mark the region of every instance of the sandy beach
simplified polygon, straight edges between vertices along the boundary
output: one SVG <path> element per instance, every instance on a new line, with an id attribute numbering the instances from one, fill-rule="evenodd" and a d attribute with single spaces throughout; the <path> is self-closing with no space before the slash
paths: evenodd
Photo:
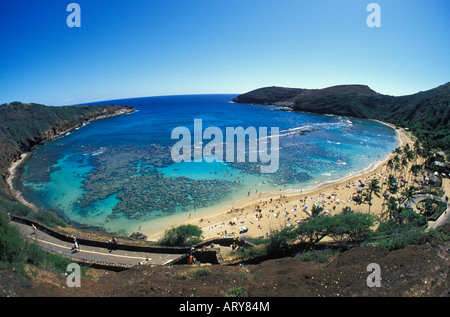
<path id="1" fill-rule="evenodd" d="M 15 184 L 18 171 L 25 162 L 31 157 L 32 153 L 33 152 L 28 152 L 22 154 L 19 160 L 13 162 L 10 167 L 9 170 L 9 177 L 7 177 L 6 181 L 10 189 L 12 195 L 17 199 L 23 204 L 28 207 L 34 210 L 38 210 L 39 208 L 37 206 L 30 202 L 25 199 L 21 191 L 16 188 Z"/>
<path id="2" fill-rule="evenodd" d="M 352 196 L 357 193 L 357 188 L 362 184 L 367 185 L 373 178 L 377 178 L 384 183 L 390 173 L 386 163 L 395 155 L 391 153 L 386 159 L 364 171 L 333 183 L 322 184 L 315 188 L 307 191 L 303 190 L 284 192 L 283 191 L 252 196 L 233 204 L 226 210 L 218 210 L 207 216 L 192 216 L 184 221 L 180 220 L 175 226 L 186 224 L 194 224 L 202 229 L 204 239 L 223 237 L 265 237 L 276 231 L 288 226 L 294 225 L 298 222 L 309 217 L 309 212 L 315 203 L 323 207 L 325 212 L 331 215 L 340 213 L 345 206 L 350 206 L 355 212 L 368 212 L 368 204 L 359 205 L 352 200 Z M 403 146 L 408 142 L 412 148 L 413 142 L 404 130 L 388 124 L 396 130 L 399 146 Z M 383 198 L 374 197 L 371 208 L 371 214 L 378 215 L 382 210 Z M 156 241 L 161 237 L 165 230 L 155 233 L 146 233 L 150 240 Z"/>
<path id="3" fill-rule="evenodd" d="M 28 152 L 22 153 L 19 159 L 11 163 L 8 170 L 9 174 L 10 175 L 6 178 L 6 182 L 10 190 L 11 194 L 23 204 L 35 210 L 39 209 L 36 205 L 29 201 L 24 198 L 23 194 L 16 186 L 17 177 L 20 177 L 20 169 L 32 156 L 36 147 L 35 149 Z M 133 113 L 137 110 L 123 110 L 123 109 L 107 115 L 103 114 L 96 117 L 88 120 L 81 125 L 72 127 L 60 132 L 53 136 L 48 138 L 47 142 L 53 140 L 63 137 L 68 135 L 74 131 L 79 129 L 90 123 L 90 122 L 103 119 Z"/>
<path id="4" fill-rule="evenodd" d="M 368 212 L 368 204 L 357 205 L 351 198 L 357 192 L 356 188 L 362 184 L 366 184 L 375 177 L 379 178 L 383 183 L 387 178 L 389 174 L 386 162 L 395 155 L 391 153 L 386 159 L 373 166 L 369 166 L 366 170 L 337 181 L 322 184 L 312 190 L 295 190 L 256 194 L 237 202 L 230 202 L 230 206 L 220 208 L 204 213 L 184 215 L 176 218 L 171 225 L 175 227 L 184 224 L 194 224 L 202 229 L 204 239 L 220 237 L 264 237 L 269 236 L 271 232 L 279 230 L 287 226 L 294 225 L 298 222 L 309 217 L 308 212 L 315 203 L 323 207 L 325 212 L 331 215 L 340 213 L 343 207 L 350 206 L 355 212 Z M 12 164 L 9 169 L 10 175 L 7 180 L 9 186 L 15 197 L 24 204 L 32 208 L 37 209 L 35 205 L 25 199 L 22 194 L 14 185 L 15 178 L 21 165 L 30 157 L 32 153 L 24 153 L 20 159 Z M 159 230 L 146 231 L 144 223 L 142 232 L 147 236 L 149 241 L 157 241 L 164 233 L 169 228 L 164 226 Z M 400 146 L 409 143 L 411 147 L 413 142 L 403 129 L 387 124 L 396 130 Z M 371 213 L 376 215 L 382 211 L 383 198 L 374 197 L 372 202 Z"/>

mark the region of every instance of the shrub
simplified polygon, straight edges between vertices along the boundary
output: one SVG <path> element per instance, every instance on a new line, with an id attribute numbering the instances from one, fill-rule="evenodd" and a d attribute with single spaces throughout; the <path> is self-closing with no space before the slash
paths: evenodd
<path id="1" fill-rule="evenodd" d="M 0 211 L 2 211 L 6 213 L 10 213 L 17 216 L 26 217 L 33 212 L 30 208 L 18 202 L 0 200 Z"/>
<path id="2" fill-rule="evenodd" d="M 181 226 L 167 230 L 162 238 L 157 243 L 164 246 L 187 246 L 202 242 L 200 236 L 201 238 L 202 231 L 197 227 L 193 225 L 181 225 Z"/>
<path id="3" fill-rule="evenodd" d="M 320 263 L 329 263 L 331 257 L 335 256 L 340 252 L 328 249 L 323 249 L 325 250 L 317 250 L 307 251 L 302 253 L 295 256 L 296 259 L 298 259 L 303 262 L 307 262 L 314 261 Z"/>
<path id="4" fill-rule="evenodd" d="M 177 280 L 187 280 L 189 276 L 194 278 L 198 278 L 211 275 L 212 273 L 212 271 L 208 269 L 192 269 L 190 270 L 185 272 L 179 273 L 175 273 L 172 277 Z"/>
<path id="5" fill-rule="evenodd" d="M 13 201 L 11 202 L 17 201 L 17 199 L 6 191 L 4 189 L 0 188 L 0 199 L 4 200 Z"/>
<path id="6" fill-rule="evenodd" d="M 238 286 L 234 286 L 228 292 L 230 297 L 236 297 L 245 296 L 246 294 L 246 289 Z"/>
<path id="7" fill-rule="evenodd" d="M 269 254 L 276 255 L 281 253 L 287 249 L 288 247 L 288 243 L 291 241 L 296 240 L 297 236 L 295 229 L 292 227 L 287 227 L 283 229 L 272 234 L 271 235 L 268 242 L 266 246 L 266 252 Z"/>
<path id="8" fill-rule="evenodd" d="M 267 248 L 267 244 L 270 242 L 269 239 L 266 239 L 266 243 L 264 244 L 258 245 L 254 247 L 242 247 L 240 248 L 236 251 L 231 254 L 238 256 L 240 258 L 249 258 L 263 256 L 267 254 L 268 253 Z"/>
<path id="9" fill-rule="evenodd" d="M 398 234 L 408 231 L 416 227 L 421 227 L 425 226 L 427 222 L 425 216 L 421 215 L 410 209 L 398 208 L 399 212 L 390 219 L 386 221 L 381 222 L 375 234 L 378 236 Z"/>
<path id="10" fill-rule="evenodd" d="M 301 223 L 295 231 L 297 234 L 300 240 L 310 244 L 314 244 L 320 242 L 324 237 L 328 236 L 339 242 L 347 241 L 354 242 L 361 242 L 368 238 L 372 233 L 370 227 L 374 225 L 375 217 L 367 214 L 357 213 L 347 213 L 328 217 L 311 218 L 306 221 Z"/>
<path id="11" fill-rule="evenodd" d="M 5 213 L 10 213 L 17 216 L 24 217 L 37 221 L 41 223 L 50 227 L 61 226 L 66 228 L 67 224 L 64 221 L 54 216 L 49 212 L 41 209 L 35 212 L 30 208 L 16 201 L 12 201 L 0 200 L 0 211 L 3 211 Z"/>
<path id="12" fill-rule="evenodd" d="M 24 251 L 26 246 L 20 235 L 19 229 L 8 224 L 7 216 L 0 212 L 0 261 L 11 262 L 21 262 L 25 260 L 25 256 Z"/>
<path id="13" fill-rule="evenodd" d="M 336 241 L 340 241 L 341 242 L 346 240 L 352 242 L 361 242 L 367 239 L 371 236 L 372 232 L 373 231 L 369 228 L 374 225 L 375 217 L 368 214 L 356 213 L 348 213 L 331 217 L 330 218 L 331 224 L 328 230 L 328 235 Z"/>
<path id="14" fill-rule="evenodd" d="M 52 228 L 56 226 L 65 227 L 67 227 L 67 225 L 64 221 L 59 218 L 52 215 L 48 212 L 44 210 L 40 210 L 33 214 L 34 215 L 30 218 L 37 220 L 39 222 Z"/>
<path id="15" fill-rule="evenodd" d="M 429 233 L 426 232 L 422 229 L 415 228 L 410 230 L 404 231 L 399 234 L 396 234 L 389 237 L 380 239 L 375 242 L 374 245 L 379 246 L 386 247 L 392 250 L 402 249 L 409 245 L 414 244 L 419 244 L 424 242 L 429 237 Z"/>
<path id="16" fill-rule="evenodd" d="M 23 239 L 19 231 L 16 227 L 9 224 L 6 214 L 0 213 L 0 262 L 13 264 L 13 267 L 21 269 L 23 264 L 30 264 L 45 269 L 60 272 L 65 272 L 68 264 L 72 263 L 73 261 L 60 255 L 47 252 L 43 250 L 34 242 L 28 242 Z M 83 274 L 86 268 L 83 267 L 82 272 Z"/>

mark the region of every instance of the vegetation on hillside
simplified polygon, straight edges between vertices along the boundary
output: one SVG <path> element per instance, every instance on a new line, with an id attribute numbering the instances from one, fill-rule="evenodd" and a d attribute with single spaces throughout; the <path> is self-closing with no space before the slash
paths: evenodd
<path id="1" fill-rule="evenodd" d="M 355 246 L 379 246 L 395 250 L 403 248 L 411 244 L 421 244 L 432 238 L 443 240 L 449 240 L 449 236 L 439 230 L 426 230 L 426 218 L 408 209 L 400 208 L 395 217 L 382 220 L 371 215 L 359 213 L 340 214 L 326 217 L 311 218 L 295 226 L 286 227 L 279 231 L 272 233 L 270 237 L 259 241 L 259 245 L 251 249 L 241 248 L 235 254 L 239 259 L 244 260 L 250 257 L 264 256 L 268 258 L 319 251 L 325 248 L 342 251 Z M 327 243 L 322 243 L 325 238 L 329 238 Z M 374 229 L 378 222 L 378 228 Z"/>
<path id="2" fill-rule="evenodd" d="M 232 101 L 239 103 L 246 103 L 269 104 L 273 104 L 277 102 L 292 102 L 294 97 L 295 97 L 304 91 L 304 89 L 289 88 L 273 87 L 265 87 L 238 96 Z"/>
<path id="3" fill-rule="evenodd" d="M 252 99 L 251 103 L 272 104 L 288 99 L 293 102 L 292 108 L 296 111 L 302 111 L 323 114 L 331 114 L 361 118 L 374 119 L 394 124 L 401 127 L 408 128 L 418 139 L 426 151 L 443 150 L 450 156 L 450 82 L 427 91 L 405 96 L 396 97 L 392 96 L 377 94 L 365 86 L 355 85 L 348 85 L 332 87 L 318 90 L 301 89 L 296 97 L 291 95 L 296 92 L 291 88 L 272 87 L 268 88 L 263 88 L 241 95 L 234 99 L 235 102 L 247 102 Z"/>
<path id="4" fill-rule="evenodd" d="M 50 227 L 61 226 L 67 226 L 64 222 L 49 211 L 43 210 L 34 210 L 24 205 L 8 192 L 6 182 L 9 167 L 13 161 L 19 158 L 21 154 L 57 136 L 61 133 L 70 131 L 92 120 L 112 115 L 121 110 L 132 111 L 133 107 L 117 106 L 77 106 L 51 107 L 38 104 L 25 104 L 18 102 L 0 105 L 0 268 L 12 268 L 22 276 L 28 276 L 24 272 L 26 265 L 59 272 L 65 272 L 67 266 L 72 260 L 44 251 L 35 243 L 24 240 L 17 228 L 9 223 L 8 214 L 24 217 L 31 219 Z"/>
<path id="5" fill-rule="evenodd" d="M 109 115 L 121 110 L 127 110 L 131 111 L 133 107 L 117 106 L 74 106 L 54 107 L 37 104 L 25 104 L 18 102 L 0 105 L 0 174 L 1 178 L 0 185 L 5 188 L 4 180 L 8 173 L 7 169 L 14 160 L 19 158 L 22 153 L 30 150 L 35 146 L 41 144 L 63 132 L 70 131 L 86 123 L 96 117 Z"/>
<path id="6" fill-rule="evenodd" d="M 177 227 L 166 230 L 162 238 L 158 241 L 158 245 L 169 246 L 179 246 L 177 247 L 191 246 L 201 242 L 201 238 L 202 230 L 196 226 L 192 225 L 182 225 Z"/>
<path id="7" fill-rule="evenodd" d="M 326 217 L 319 208 L 313 212 L 313 216 L 297 225 L 284 228 L 265 239 L 259 239 L 260 246 L 248 249 L 243 248 L 236 252 L 242 257 L 260 255 L 264 254 L 273 257 L 286 254 L 292 250 L 298 251 L 300 245 L 302 251 L 320 249 L 320 244 L 326 239 L 333 242 L 336 249 L 345 249 L 351 246 L 360 245 L 382 246 L 392 249 L 402 248 L 411 243 L 420 243 L 432 237 L 440 239 L 448 239 L 447 235 L 435 230 L 426 230 L 426 219 L 442 211 L 443 205 L 439 200 L 428 200 L 423 202 L 420 214 L 402 204 L 416 193 L 415 187 L 402 186 L 398 180 L 398 170 L 412 178 L 424 172 L 420 164 L 413 164 L 409 171 L 405 170 L 409 163 L 417 161 L 418 156 L 426 156 L 431 149 L 441 149 L 449 153 L 450 145 L 450 136 L 449 83 L 433 90 L 409 96 L 397 97 L 384 96 L 370 93 L 344 93 L 322 96 L 316 93 L 314 98 L 296 100 L 294 94 L 301 90 L 290 90 L 288 99 L 295 101 L 294 109 L 353 116 L 364 118 L 378 119 L 408 128 L 419 138 L 414 148 L 406 147 L 396 150 L 396 155 L 388 164 L 391 170 L 388 180 L 373 180 L 359 198 L 359 203 L 367 203 L 370 209 L 372 198 L 383 196 L 385 201 L 381 216 L 376 217 L 372 214 L 355 213 L 348 207 L 340 214 Z M 107 110 L 102 107 L 48 107 L 32 104 L 14 103 L 0 106 L 0 166 L 3 177 L 13 157 L 25 150 L 45 140 L 49 131 L 54 135 L 93 115 L 97 115 Z M 21 271 L 25 264 L 64 272 L 70 260 L 43 251 L 34 243 L 22 240 L 18 230 L 8 223 L 7 213 L 34 219 L 49 226 L 63 225 L 63 223 L 47 211 L 40 210 L 36 212 L 23 205 L 0 186 L 0 268 L 18 267 Z M 201 242 L 201 230 L 191 225 L 169 229 L 158 244 L 176 246 L 189 246 Z M 269 99 L 271 103 L 280 96 L 274 91 Z"/>
<path id="8" fill-rule="evenodd" d="M 0 212 L 0 273 L 2 269 L 11 269 L 15 271 L 19 277 L 26 281 L 29 281 L 29 269 L 27 272 L 26 267 L 31 265 L 32 267 L 61 273 L 66 272 L 68 265 L 74 261 L 71 259 L 42 250 L 36 243 L 24 240 L 17 228 L 9 223 L 8 218 L 4 213 Z M 86 272 L 86 267 L 84 267 L 82 272 Z"/>
<path id="9" fill-rule="evenodd" d="M 308 219 L 301 221 L 298 225 L 285 227 L 281 230 L 272 233 L 269 238 L 250 240 L 259 246 L 252 249 L 241 249 L 235 255 L 241 259 L 258 256 L 273 257 L 283 256 L 299 252 L 304 253 L 312 250 L 319 251 L 331 247 L 335 250 L 345 250 L 351 247 L 364 245 L 386 247 L 392 250 L 403 248 L 411 244 L 420 244 L 431 238 L 446 240 L 450 237 L 439 230 L 428 230 L 428 221 L 437 219 L 447 207 L 446 201 L 441 199 L 443 192 L 441 188 L 428 185 L 422 181 L 427 173 L 423 165 L 415 164 L 424 152 L 418 141 L 413 148 L 407 144 L 403 147 L 395 149 L 393 158 L 388 161 L 389 175 L 386 180 L 374 178 L 362 192 L 352 198 L 356 204 L 368 203 L 368 213 L 355 213 L 350 206 L 345 206 L 339 214 L 331 216 L 325 214 L 322 207 L 314 205 Z M 370 213 L 371 201 L 376 196 L 383 199 L 382 210 L 376 210 L 376 215 Z M 417 194 L 433 194 L 432 198 L 427 198 L 415 204 L 413 198 Z M 417 211 L 411 207 L 416 206 Z"/>
<path id="10" fill-rule="evenodd" d="M 36 210 L 36 211 L 24 205 L 11 195 L 5 190 L 0 188 L 0 213 L 13 215 L 26 218 L 32 220 L 34 220 L 51 228 L 56 226 L 65 227 L 68 225 L 65 222 L 49 211 L 41 209 Z"/>

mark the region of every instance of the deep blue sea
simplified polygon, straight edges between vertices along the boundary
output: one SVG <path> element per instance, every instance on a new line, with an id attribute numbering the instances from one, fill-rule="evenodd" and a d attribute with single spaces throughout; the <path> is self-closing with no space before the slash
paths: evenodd
<path id="1" fill-rule="evenodd" d="M 38 148 L 26 165 L 22 181 L 22 189 L 25 197 L 40 207 L 53 210 L 72 224 L 82 227 L 94 228 L 122 234 L 129 234 L 133 232 L 159 230 L 175 216 L 185 216 L 192 213 L 209 212 L 221 206 L 231 206 L 235 201 L 264 192 L 310 189 L 324 182 L 337 180 L 368 168 L 386 157 L 399 144 L 394 129 L 374 121 L 336 116 L 289 112 L 279 107 L 244 104 L 236 104 L 231 101 L 236 95 L 187 95 L 138 98 L 98 102 L 95 104 L 112 104 L 133 106 L 138 112 L 93 122 L 67 135 Z M 226 127 L 257 128 L 278 128 L 278 170 L 274 173 L 261 173 L 261 166 L 269 163 L 249 162 L 250 143 L 261 141 L 260 134 L 254 139 L 246 140 L 246 162 L 207 161 L 174 163 L 171 156 L 171 148 L 180 140 L 171 138 L 172 130 L 178 127 L 185 127 L 194 133 L 194 119 L 202 119 L 202 129 L 217 127 L 223 131 L 223 146 L 226 146 Z M 211 140 L 204 139 L 202 144 L 192 138 L 192 149 L 201 148 Z"/>

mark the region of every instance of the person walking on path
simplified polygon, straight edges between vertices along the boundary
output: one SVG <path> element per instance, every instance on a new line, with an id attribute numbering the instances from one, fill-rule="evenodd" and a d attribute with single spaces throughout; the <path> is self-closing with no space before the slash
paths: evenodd
<path id="1" fill-rule="evenodd" d="M 188 260 L 188 264 L 189 264 L 193 265 L 195 262 L 195 260 L 192 253 L 190 253 Z"/>
<path id="2" fill-rule="evenodd" d="M 73 237 L 74 241 L 74 252 L 80 252 L 80 248 L 77 240 L 76 237 Z"/>
<path id="3" fill-rule="evenodd" d="M 33 223 L 32 226 L 34 233 L 35 239 L 37 239 L 37 229 Z"/>
<path id="4" fill-rule="evenodd" d="M 112 250 L 116 250 L 117 248 L 117 240 L 114 236 L 110 241 L 109 239 L 110 246 L 109 251 L 111 254 Z"/>

